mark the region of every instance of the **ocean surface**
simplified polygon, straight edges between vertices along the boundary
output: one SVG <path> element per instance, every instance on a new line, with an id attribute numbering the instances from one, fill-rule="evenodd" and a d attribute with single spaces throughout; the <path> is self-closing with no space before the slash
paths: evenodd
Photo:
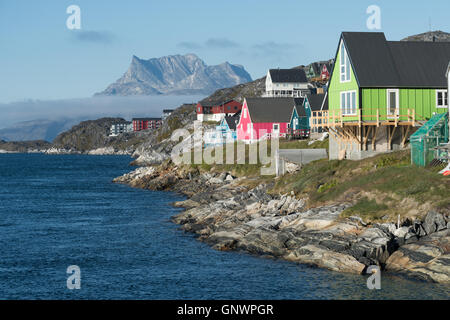
<path id="1" fill-rule="evenodd" d="M 182 231 L 169 218 L 181 211 L 169 204 L 185 198 L 174 193 L 142 190 L 111 183 L 112 179 L 131 170 L 129 157 L 122 156 L 43 155 L 35 154 L 0 154 L 0 299 L 379 299 L 449 299 L 449 286 L 413 281 L 382 273 L 381 290 L 369 290 L 366 285 L 367 277 L 337 273 L 293 263 L 252 256 L 245 253 L 216 251 L 195 239 L 193 235 Z M 77 265 L 81 271 L 80 289 L 68 290 L 67 285 L 67 266 Z"/>

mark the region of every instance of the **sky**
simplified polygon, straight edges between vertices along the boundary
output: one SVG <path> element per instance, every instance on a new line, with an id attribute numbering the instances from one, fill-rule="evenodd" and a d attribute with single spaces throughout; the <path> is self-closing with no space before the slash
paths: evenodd
<path id="1" fill-rule="evenodd" d="M 342 31 L 383 31 L 388 40 L 399 40 L 406 36 L 429 31 L 431 22 L 431 29 L 450 32 L 450 0 L 415 1 L 353 0 L 328 1 L 281 0 L 277 1 L 257 0 L 183 0 L 160 1 L 120 0 L 42 0 L 38 1 L 20 0 L 0 0 L 0 104 L 31 100 L 50 100 L 86 98 L 102 90 L 123 75 L 130 63 L 133 55 L 146 59 L 175 54 L 195 53 L 209 65 L 219 64 L 226 61 L 244 66 L 254 79 L 264 76 L 269 68 L 286 68 L 334 57 L 339 36 Z M 381 10 L 381 30 L 367 30 L 366 21 L 369 16 L 366 12 L 368 5 L 378 5 Z M 69 16 L 66 11 L 70 5 L 78 5 L 81 10 L 81 30 L 69 30 L 65 22 Z"/>

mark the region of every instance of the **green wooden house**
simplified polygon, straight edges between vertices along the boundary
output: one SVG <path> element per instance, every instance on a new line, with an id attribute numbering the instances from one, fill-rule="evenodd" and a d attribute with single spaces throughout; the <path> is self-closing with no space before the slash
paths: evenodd
<path id="1" fill-rule="evenodd" d="M 405 147 L 410 135 L 435 114 L 447 112 L 448 98 L 445 71 L 450 59 L 450 42 L 429 42 L 387 41 L 383 33 L 375 32 L 343 32 L 340 37 L 328 90 L 329 111 L 313 112 L 312 118 L 325 124 L 330 133 L 330 158 L 341 158 L 358 159 L 371 156 L 377 153 Z"/>
<path id="2" fill-rule="evenodd" d="M 309 120 L 311 113 L 309 108 L 308 103 L 306 98 L 294 98 L 295 103 L 292 112 L 289 124 L 289 128 L 293 130 L 301 130 L 299 129 L 310 130 Z"/>

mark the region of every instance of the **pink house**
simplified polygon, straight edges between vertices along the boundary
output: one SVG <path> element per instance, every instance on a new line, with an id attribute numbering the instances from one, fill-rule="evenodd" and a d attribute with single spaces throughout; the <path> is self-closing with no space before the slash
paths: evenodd
<path id="1" fill-rule="evenodd" d="M 248 143 L 264 139 L 269 139 L 273 136 L 285 137 L 295 103 L 295 98 L 246 98 L 244 101 L 239 122 L 237 126 L 237 139 Z"/>

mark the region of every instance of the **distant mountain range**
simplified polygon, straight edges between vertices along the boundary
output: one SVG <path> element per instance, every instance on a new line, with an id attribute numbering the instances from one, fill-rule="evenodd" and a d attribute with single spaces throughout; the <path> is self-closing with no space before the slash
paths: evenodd
<path id="1" fill-rule="evenodd" d="M 130 66 L 125 74 L 119 79 L 104 90 L 96 95 L 116 95 L 120 96 L 139 95 L 148 95 L 171 94 L 177 95 L 192 94 L 210 94 L 216 90 L 222 88 L 230 87 L 251 81 L 253 80 L 243 66 L 231 64 L 227 62 L 213 66 L 207 66 L 203 60 L 193 54 L 187 54 L 185 55 L 174 55 L 146 60 L 133 56 Z"/>

